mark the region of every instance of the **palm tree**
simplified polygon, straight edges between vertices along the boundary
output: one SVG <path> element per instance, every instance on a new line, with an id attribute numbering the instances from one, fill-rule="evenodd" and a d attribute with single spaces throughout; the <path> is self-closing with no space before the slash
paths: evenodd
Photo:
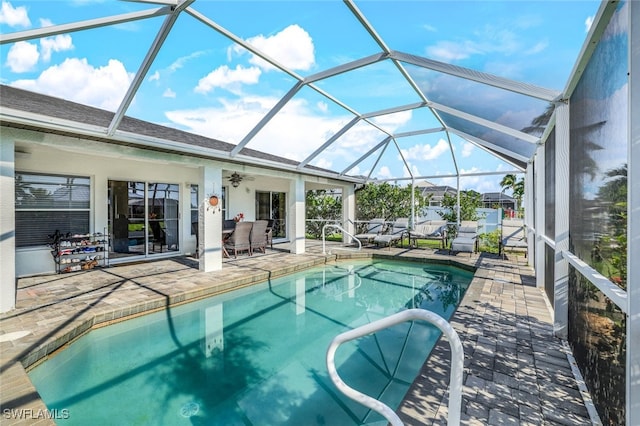
<path id="1" fill-rule="evenodd" d="M 511 189 L 513 196 L 516 200 L 520 207 L 522 203 L 522 199 L 524 195 L 524 177 L 519 180 L 517 178 L 514 174 L 508 174 L 503 177 L 500 183 L 500 185 L 504 191 L 506 189 Z"/>
<path id="2" fill-rule="evenodd" d="M 517 180 L 516 176 L 513 174 L 508 174 L 503 177 L 503 178 L 500 183 L 500 185 L 503 189 L 511 189 L 513 190 L 516 184 Z"/>

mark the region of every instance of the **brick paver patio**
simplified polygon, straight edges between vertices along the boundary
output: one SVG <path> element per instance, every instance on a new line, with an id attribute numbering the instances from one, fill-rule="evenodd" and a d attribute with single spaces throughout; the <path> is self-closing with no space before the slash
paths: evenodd
<path id="1" fill-rule="evenodd" d="M 194 259 L 184 257 L 111 267 L 72 274 L 30 277 L 19 280 L 17 310 L 0 315 L 0 401 L 3 412 L 1 424 L 52 424 L 51 420 L 16 419 L 3 413 L 10 409 L 28 415 L 41 413 L 46 409 L 25 371 L 95 326 L 165 308 L 172 305 L 255 283 L 343 257 L 362 257 L 379 256 L 420 260 L 426 258 L 441 262 L 452 262 L 477 269 L 472 283 L 451 322 L 459 334 L 465 349 L 465 380 L 462 416 L 464 424 L 493 425 L 582 425 L 591 423 L 569 363 L 564 345 L 552 336 L 551 317 L 541 290 L 535 287 L 533 272 L 521 260 L 505 261 L 494 256 L 461 254 L 456 256 L 419 249 L 366 249 L 359 253 L 336 250 L 333 255 L 323 256 L 317 244 L 309 243 L 306 255 L 292 255 L 283 251 L 267 250 L 267 254 L 226 260 L 221 271 L 201 274 Z M 419 425 L 446 424 L 446 388 L 449 360 L 447 341 L 440 341 L 398 411 L 406 424 Z"/>

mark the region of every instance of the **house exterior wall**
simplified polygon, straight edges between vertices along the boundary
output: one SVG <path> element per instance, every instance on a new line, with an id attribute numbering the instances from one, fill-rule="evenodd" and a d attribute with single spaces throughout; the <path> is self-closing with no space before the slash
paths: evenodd
<path id="1" fill-rule="evenodd" d="M 191 235 L 191 185 L 198 185 L 199 215 L 200 224 L 208 229 L 199 236 L 208 236 L 202 242 L 209 248 L 203 252 L 218 253 L 201 259 L 201 270 L 208 271 L 222 268 L 221 238 L 216 238 L 216 229 L 222 227 L 222 218 L 231 218 L 241 212 L 249 222 L 255 220 L 256 190 L 286 193 L 288 208 L 287 238 L 291 243 L 293 253 L 304 253 L 305 187 L 346 188 L 353 184 L 291 172 L 192 157 L 39 132 L 3 127 L 0 133 L 2 167 L 2 208 L 0 214 L 2 234 L 12 237 L 3 239 L 0 246 L 0 270 L 2 274 L 2 312 L 11 309 L 15 304 L 15 278 L 32 275 L 55 273 L 55 264 L 47 245 L 15 248 L 15 173 L 38 173 L 56 175 L 82 176 L 90 178 L 89 232 L 105 232 L 108 224 L 108 180 L 136 181 L 150 183 L 158 182 L 176 184 L 179 188 L 179 250 L 171 255 L 196 253 L 196 235 Z M 227 212 L 215 212 L 204 209 L 205 197 L 213 193 L 221 195 L 222 187 L 226 187 Z M 236 171 L 246 177 L 238 187 L 233 187 L 224 177 L 227 171 Z"/>
<path id="2" fill-rule="evenodd" d="M 188 183 L 200 182 L 199 165 L 186 162 L 178 156 L 166 154 L 162 157 L 140 150 L 130 150 L 125 156 L 115 147 L 108 149 L 95 143 L 89 143 L 82 147 L 74 147 L 63 143 L 58 146 L 40 144 L 23 137 L 19 143 L 22 149 L 29 153 L 16 158 L 15 172 L 32 172 L 52 174 L 87 176 L 91 178 L 91 191 L 90 232 L 105 232 L 108 221 L 108 208 L 107 189 L 109 180 L 122 180 L 152 182 L 163 182 L 179 184 L 181 193 L 179 214 L 181 218 L 190 218 L 190 209 Z M 16 249 L 16 277 L 55 272 L 55 265 L 47 245 L 34 247 Z M 193 252 L 195 248 L 195 236 L 191 235 L 189 220 L 181 220 L 180 241 L 181 252 Z M 76 140 L 76 145 L 82 145 Z"/>
<path id="3" fill-rule="evenodd" d="M 0 144 L 0 312 L 4 312 L 12 308 L 15 304 L 16 297 L 15 280 L 15 236 L 15 228 L 14 230 L 15 216 L 14 184 L 14 157 L 15 153 L 13 139 L 8 135 L 3 135 L 0 133 L 2 140 Z"/>

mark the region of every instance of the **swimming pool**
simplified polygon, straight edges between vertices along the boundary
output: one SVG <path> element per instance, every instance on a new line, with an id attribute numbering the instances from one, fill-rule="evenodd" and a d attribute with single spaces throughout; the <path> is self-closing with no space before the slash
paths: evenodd
<path id="1" fill-rule="evenodd" d="M 407 308 L 422 307 L 449 319 L 473 277 L 473 273 L 448 266 L 396 261 L 351 261 L 316 268 L 261 284 L 119 323 L 92 331 L 60 353 L 29 372 L 29 376 L 49 409 L 68 410 L 68 419 L 59 419 L 58 424 L 191 425 L 196 424 L 241 425 L 356 425 L 381 421 L 382 417 L 346 398 L 335 389 L 326 372 L 325 355 L 328 344 L 335 335 Z M 338 371 L 348 384 L 395 407 L 399 404 L 439 336 L 439 331 L 427 323 L 404 323 L 342 346 L 335 355 Z"/>

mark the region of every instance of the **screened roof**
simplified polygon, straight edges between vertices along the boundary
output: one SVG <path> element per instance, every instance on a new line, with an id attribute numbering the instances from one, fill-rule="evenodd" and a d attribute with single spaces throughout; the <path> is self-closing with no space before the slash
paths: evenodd
<path id="1" fill-rule="evenodd" d="M 0 15 L 3 70 L 2 83 L 115 112 L 101 131 L 108 138 L 117 138 L 125 115 L 235 145 L 223 158 L 236 159 L 243 148 L 260 151 L 293 161 L 300 170 L 327 169 L 340 176 L 364 180 L 430 179 L 523 171 L 532 155 L 578 57 L 600 3 L 591 1 L 508 1 L 504 2 L 372 1 L 143 1 L 133 2 L 3 2 Z"/>

